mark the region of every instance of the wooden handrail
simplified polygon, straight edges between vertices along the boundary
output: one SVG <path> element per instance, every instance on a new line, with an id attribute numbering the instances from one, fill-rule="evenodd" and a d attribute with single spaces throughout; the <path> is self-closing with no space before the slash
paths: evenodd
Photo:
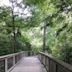
<path id="1" fill-rule="evenodd" d="M 8 58 L 19 54 L 23 52 L 19 52 L 17 53 L 10 54 L 8 55 L 0 56 L 0 60 L 5 60 L 3 59 Z"/>
<path id="2" fill-rule="evenodd" d="M 58 70 L 62 69 L 62 72 L 72 72 L 72 65 L 69 64 L 57 59 L 52 56 L 52 55 L 41 52 L 39 52 L 39 56 L 40 60 L 44 65 L 46 68 L 48 67 L 47 71 L 50 72 L 61 72 L 59 71 Z M 54 70 L 51 70 L 51 66 L 52 67 L 54 67 Z M 48 64 L 46 63 L 47 61 L 48 59 Z M 43 59 L 44 57 L 44 61 Z M 48 66 L 47 67 L 47 65 L 48 65 Z M 53 68 L 52 68 L 52 69 L 53 69 Z"/>
<path id="3" fill-rule="evenodd" d="M 21 52 L 16 53 L 3 56 L 0 56 L 0 72 L 9 72 L 15 65 L 15 64 L 19 62 L 22 57 L 24 53 L 23 51 Z"/>

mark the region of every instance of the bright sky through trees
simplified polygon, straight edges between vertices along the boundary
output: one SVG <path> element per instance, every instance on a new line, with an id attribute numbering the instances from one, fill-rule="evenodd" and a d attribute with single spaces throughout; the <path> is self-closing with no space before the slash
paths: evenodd
<path id="1" fill-rule="evenodd" d="M 28 6 L 23 12 L 23 9 L 18 7 L 15 7 L 14 10 L 14 12 L 24 13 L 25 15 L 24 16 L 25 18 L 29 16 L 31 16 L 31 12 L 30 14 Z M 12 6 L 10 2 L 8 1 L 10 0 L 0 0 L 0 6 Z M 18 4 L 19 3 L 23 0 L 17 0 Z M 24 4 L 21 5 L 24 6 Z"/>
<path id="2" fill-rule="evenodd" d="M 0 6 L 1 6 L 5 5 L 10 6 L 9 0 L 0 0 Z"/>

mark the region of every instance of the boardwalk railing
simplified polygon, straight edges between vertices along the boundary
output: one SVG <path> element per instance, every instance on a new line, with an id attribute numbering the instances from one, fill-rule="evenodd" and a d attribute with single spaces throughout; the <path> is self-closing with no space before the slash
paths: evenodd
<path id="1" fill-rule="evenodd" d="M 62 61 L 58 60 L 55 58 L 54 58 L 50 55 L 40 52 L 39 54 L 39 58 L 41 62 L 45 67 L 47 71 L 48 72 L 72 72 L 72 65 L 70 65 Z"/>
<path id="2" fill-rule="evenodd" d="M 36 55 L 34 52 L 30 51 L 24 51 L 16 53 L 3 56 L 0 56 L 0 72 L 8 72 L 13 69 L 16 64 L 23 58 L 21 57 L 27 56 L 31 56 Z"/>
<path id="3" fill-rule="evenodd" d="M 8 72 L 14 67 L 16 63 L 18 63 L 23 56 L 23 53 L 25 52 L 18 52 L 20 53 L 9 54 L 11 55 L 0 56 L 0 72 Z"/>

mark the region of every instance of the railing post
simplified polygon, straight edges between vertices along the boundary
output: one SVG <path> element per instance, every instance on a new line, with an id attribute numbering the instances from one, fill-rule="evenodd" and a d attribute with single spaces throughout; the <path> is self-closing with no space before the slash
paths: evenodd
<path id="1" fill-rule="evenodd" d="M 13 56 L 13 67 L 15 64 L 15 56 Z"/>
<path id="2" fill-rule="evenodd" d="M 5 58 L 5 72 L 7 72 L 8 66 L 7 58 Z"/>
<path id="3" fill-rule="evenodd" d="M 20 54 L 20 59 L 22 59 L 23 55 L 23 53 Z"/>

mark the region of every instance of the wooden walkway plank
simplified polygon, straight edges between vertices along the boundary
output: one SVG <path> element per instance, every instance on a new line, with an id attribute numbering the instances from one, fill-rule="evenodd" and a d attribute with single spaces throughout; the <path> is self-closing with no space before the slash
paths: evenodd
<path id="1" fill-rule="evenodd" d="M 37 57 L 38 56 L 33 56 L 35 57 L 26 57 L 22 58 L 22 59 L 19 64 L 17 64 L 13 70 L 10 72 L 45 72 L 47 71 L 43 68 L 43 64 L 42 66 L 40 62 Z"/>

